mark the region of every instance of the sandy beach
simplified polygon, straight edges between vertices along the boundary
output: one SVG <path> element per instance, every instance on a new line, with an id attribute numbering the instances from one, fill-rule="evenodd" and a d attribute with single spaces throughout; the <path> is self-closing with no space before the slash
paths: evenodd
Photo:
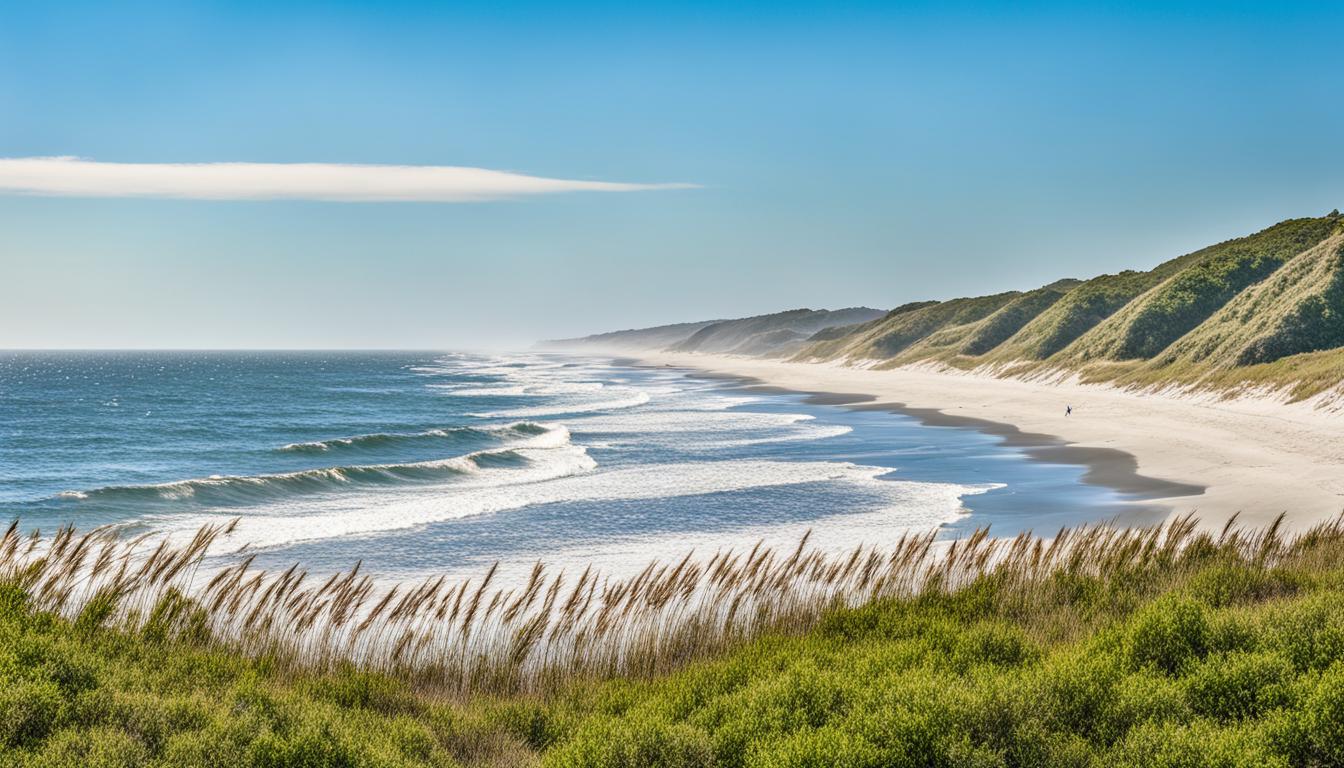
<path id="1" fill-rule="evenodd" d="M 918 368 L 878 371 L 847 367 L 698 354 L 648 353 L 639 356 L 645 364 L 691 368 L 717 375 L 749 378 L 760 385 L 816 394 L 823 401 L 855 407 L 889 409 L 907 413 L 935 426 L 968 426 L 1001 436 L 1039 459 L 1086 465 L 1087 480 L 1113 486 L 1145 501 L 1169 507 L 1173 515 L 1193 513 L 1204 526 L 1219 527 L 1234 513 L 1244 525 L 1263 526 L 1284 512 L 1288 526 L 1299 530 L 1344 512 L 1344 415 L 1304 403 L 1286 404 L 1267 398 L 1219 399 L 1123 391 L 1110 386 L 1035 382 Z"/>

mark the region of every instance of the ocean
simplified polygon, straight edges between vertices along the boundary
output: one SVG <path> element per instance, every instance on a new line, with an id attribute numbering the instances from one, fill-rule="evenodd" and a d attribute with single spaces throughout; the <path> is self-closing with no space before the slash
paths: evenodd
<path id="1" fill-rule="evenodd" d="M 948 537 L 985 524 L 1006 535 L 1142 512 L 1120 492 L 1082 482 L 1083 467 L 1035 461 L 995 437 L 966 428 L 926 426 L 906 415 L 810 402 L 804 395 L 772 392 L 679 369 L 640 366 L 629 361 L 537 353 L 495 354 L 423 352 L 127 352 L 0 352 L 0 514 L 27 530 L 115 525 L 129 535 L 185 535 L 208 523 L 238 519 L 237 529 L 214 552 L 220 561 L 251 554 L 260 565 L 333 572 L 356 563 L 384 579 L 479 573 L 498 560 L 506 573 L 540 560 L 562 568 L 594 565 L 608 572 L 635 571 L 651 559 L 769 542 L 787 545 L 811 529 L 813 545 L 840 550 L 940 527 Z"/>

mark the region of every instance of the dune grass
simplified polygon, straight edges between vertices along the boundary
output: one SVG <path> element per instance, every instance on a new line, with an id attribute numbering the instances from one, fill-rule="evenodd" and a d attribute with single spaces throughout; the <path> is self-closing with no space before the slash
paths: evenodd
<path id="1" fill-rule="evenodd" d="M 791 359 L 797 362 L 842 361 L 879 369 L 924 365 L 982 372 L 997 376 L 1050 379 L 1078 375 L 1083 381 L 1151 391 L 1169 389 L 1231 397 L 1269 394 L 1297 401 L 1323 394 L 1332 406 L 1339 402 L 1344 368 L 1344 218 L 1334 210 L 1326 216 L 1285 220 L 1250 236 L 1229 240 L 1167 261 L 1150 270 L 1103 275 L 1084 281 L 1062 280 L 1032 291 L 904 305 L 880 319 L 814 336 Z"/>
<path id="2" fill-rule="evenodd" d="M 801 546 L 655 564 L 634 579 L 596 581 L 594 602 L 570 636 L 550 634 L 563 621 L 570 594 L 541 570 L 531 583 L 498 592 L 452 586 L 475 611 L 464 634 L 461 612 L 446 632 L 407 619 L 408 605 L 430 602 L 436 580 L 391 592 L 350 573 L 307 589 L 296 571 L 266 576 L 237 564 L 206 580 L 195 571 L 218 529 L 175 547 L 123 541 L 105 533 L 33 539 L 11 533 L 0 550 L 0 765 L 106 765 L 995 766 L 1031 765 L 1320 766 L 1344 764 L 1344 525 L 1337 520 L 1296 538 L 1277 531 L 1204 533 L 1182 520 L 1154 530 L 1080 529 L 1051 538 L 994 539 L 983 532 L 949 544 L 924 535 L 831 557 Z M 317 633 L 293 623 L 341 595 L 358 621 Z M 423 627 L 431 650 L 397 656 L 408 627 Z M 545 615 L 523 658 L 500 656 Z M 604 619 L 610 625 L 591 652 L 575 652 Z M 513 623 L 494 618 L 530 594 Z M 667 596 L 669 585 L 696 585 L 684 599 Z M 310 613 L 276 609 L 293 601 Z"/>

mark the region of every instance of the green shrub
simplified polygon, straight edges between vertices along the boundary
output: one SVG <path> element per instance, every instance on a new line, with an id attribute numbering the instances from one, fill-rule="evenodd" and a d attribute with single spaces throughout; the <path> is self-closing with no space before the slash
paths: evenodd
<path id="1" fill-rule="evenodd" d="M 206 727 L 200 730 L 183 731 L 172 734 L 162 749 L 163 762 L 176 768 L 213 768 L 217 766 L 247 765 L 251 757 L 251 747 L 257 740 L 268 737 L 270 730 L 270 725 L 249 715 L 231 716 L 214 720 Z"/>
<path id="2" fill-rule="evenodd" d="M 928 678 L 917 677 L 906 684 L 893 686 L 856 708 L 849 717 L 851 729 L 861 737 L 864 743 L 873 745 L 878 751 L 882 765 L 895 766 L 927 765 L 933 755 L 941 752 L 943 743 L 955 737 L 956 719 L 945 698 L 935 691 Z"/>
<path id="3" fill-rule="evenodd" d="M 105 588 L 99 590 L 85 605 L 79 614 L 75 622 L 74 629 L 78 634 L 86 636 L 103 627 L 104 623 L 113 615 L 119 603 L 120 593 L 113 589 Z"/>
<path id="4" fill-rule="evenodd" d="M 1164 723 L 1140 725 L 1107 754 L 1100 764 L 1122 768 L 1287 768 L 1288 762 L 1280 755 L 1274 754 L 1258 732 L 1242 729 L 1220 728 L 1206 721 L 1196 721 L 1189 724 Z"/>
<path id="5" fill-rule="evenodd" d="M 36 744 L 59 726 L 64 705 L 60 688 L 51 681 L 24 681 L 13 684 L 0 692 L 0 745 L 21 747 Z"/>
<path id="6" fill-rule="evenodd" d="M 695 715 L 691 722 L 713 730 L 715 753 L 732 763 L 732 756 L 744 755 L 753 743 L 775 739 L 801 729 L 821 727 L 830 719 L 844 717 L 851 699 L 849 688 L 854 682 L 835 671 L 823 671 L 809 657 L 772 676 L 763 676 L 752 683 L 716 700 Z"/>
<path id="7" fill-rule="evenodd" d="M 556 710 L 537 699 L 519 699 L 491 709 L 486 716 L 486 721 L 499 726 L 506 732 L 514 736 L 534 750 L 543 751 L 559 739 L 563 724 L 558 721 Z"/>
<path id="8" fill-rule="evenodd" d="M 1005 768 L 1009 765 L 1007 757 L 1002 753 L 985 745 L 973 743 L 969 738 L 963 738 L 959 741 L 955 741 L 947 748 L 947 762 L 953 765 L 969 768 Z M 917 762 L 910 765 L 918 765 Z"/>
<path id="9" fill-rule="evenodd" d="M 1254 717 L 1288 702 L 1290 684 L 1295 676 L 1291 663 L 1281 655 L 1269 652 L 1246 653 L 1235 652 L 1229 654 L 1211 655 L 1195 668 L 1185 682 L 1191 706 L 1199 714 L 1226 721 Z"/>
<path id="10" fill-rule="evenodd" d="M 1310 735 L 1300 709 L 1295 707 L 1273 711 L 1263 717 L 1260 732 L 1265 749 L 1272 754 L 1280 756 L 1291 766 L 1303 766 L 1312 763 L 1316 751 L 1311 742 Z M 1295 704 L 1305 701 L 1306 695 L 1294 695 Z"/>
<path id="11" fill-rule="evenodd" d="M 1209 653 L 1224 653 L 1240 651 L 1251 651 L 1259 649 L 1263 644 L 1264 630 L 1253 620 L 1238 613 L 1223 612 L 1214 616 L 1211 620 L 1207 637 Z"/>
<path id="12" fill-rule="evenodd" d="M 134 768 L 148 763 L 151 755 L 144 745 L 129 734 L 112 727 L 98 727 L 89 729 L 68 728 L 58 732 L 49 738 L 43 748 L 28 764 L 32 768 L 70 768 L 77 766 L 84 768 Z"/>
<path id="13" fill-rule="evenodd" d="M 1297 669 L 1324 669 L 1344 656 L 1344 593 L 1333 591 L 1310 596 L 1304 600 L 1295 602 L 1278 611 L 1266 622 L 1269 627 L 1267 640 L 1290 660 Z"/>
<path id="14" fill-rule="evenodd" d="M 827 726 L 819 729 L 806 728 L 759 746 L 752 750 L 744 764 L 749 768 L 864 768 L 877 768 L 901 765 L 885 758 L 883 751 L 862 736 L 841 726 Z"/>
<path id="15" fill-rule="evenodd" d="M 1344 764 L 1344 664 L 1336 663 L 1322 675 L 1305 703 L 1303 725 L 1311 746 L 1332 765 Z"/>
<path id="16" fill-rule="evenodd" d="M 1175 674 L 1188 664 L 1199 660 L 1207 652 L 1210 630 L 1208 611 L 1204 605 L 1193 600 L 1173 597 L 1160 600 L 1147 607 L 1134 618 L 1127 645 L 1129 660 L 1137 667 L 1151 666 L 1169 674 Z"/>
<path id="17" fill-rule="evenodd" d="M 686 724 L 674 724 L 653 718 L 642 717 L 626 719 L 602 718 L 588 722 L 572 740 L 547 755 L 545 765 L 556 768 L 697 768 L 715 765 L 714 752 L 707 733 Z"/>
<path id="18" fill-rule="evenodd" d="M 1189 722 L 1193 714 L 1184 692 L 1178 682 L 1156 671 L 1143 670 L 1120 679 L 1113 688 L 1110 700 L 1105 703 L 1097 731 L 1101 742 L 1106 744 L 1115 743 L 1137 727 Z"/>
<path id="19" fill-rule="evenodd" d="M 1034 696 L 1039 714 L 1048 720 L 1052 728 L 1091 736 L 1097 734 L 1114 699 L 1114 688 L 1124 676 L 1124 669 L 1116 655 L 1091 648 L 1080 648 L 1050 659 L 1040 673 Z"/>
<path id="20" fill-rule="evenodd" d="M 954 668 L 963 672 L 976 665 L 985 664 L 1000 666 L 1018 666 L 1038 658 L 1038 651 L 1020 629 L 998 622 L 983 622 L 972 626 L 957 634 L 952 652 L 952 663 Z"/>

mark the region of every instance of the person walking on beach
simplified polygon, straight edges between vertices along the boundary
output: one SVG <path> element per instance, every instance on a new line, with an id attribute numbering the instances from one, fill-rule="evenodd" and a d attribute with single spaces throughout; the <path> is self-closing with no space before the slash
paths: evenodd
<path id="1" fill-rule="evenodd" d="M 1066 417 L 1070 416 L 1072 411 L 1072 409 L 1071 405 L 1066 405 Z"/>

